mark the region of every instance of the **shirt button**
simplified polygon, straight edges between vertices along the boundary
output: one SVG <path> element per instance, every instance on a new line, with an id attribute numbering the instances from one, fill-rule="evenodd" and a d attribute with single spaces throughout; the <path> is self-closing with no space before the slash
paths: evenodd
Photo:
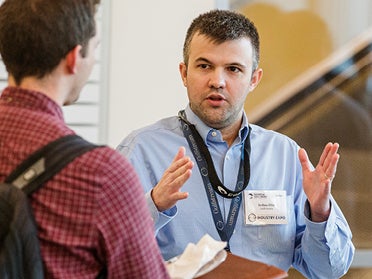
<path id="1" fill-rule="evenodd" d="M 214 137 L 218 136 L 217 135 L 217 132 L 216 131 L 212 131 L 211 135 Z"/>

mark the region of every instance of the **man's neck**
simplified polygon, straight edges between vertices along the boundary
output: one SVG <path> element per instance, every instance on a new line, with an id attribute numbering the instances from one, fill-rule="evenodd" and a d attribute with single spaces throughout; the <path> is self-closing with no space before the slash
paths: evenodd
<path id="1" fill-rule="evenodd" d="M 8 77 L 8 85 L 18 87 L 26 90 L 30 90 L 39 92 L 47 96 L 53 100 L 62 107 L 63 101 L 61 97 L 60 99 L 60 97 L 53 82 L 43 79 L 38 79 L 34 77 L 27 77 L 22 80 L 20 84 L 16 84 L 16 83 L 12 77 Z"/>
<path id="2" fill-rule="evenodd" d="M 241 122 L 237 121 L 237 122 L 224 128 L 220 129 L 220 131 L 225 142 L 227 143 L 229 147 L 233 144 L 235 140 L 238 136 L 241 126 Z"/>

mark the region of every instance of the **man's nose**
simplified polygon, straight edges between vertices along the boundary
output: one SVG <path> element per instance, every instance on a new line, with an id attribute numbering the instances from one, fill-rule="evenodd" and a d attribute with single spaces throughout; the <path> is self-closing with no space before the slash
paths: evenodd
<path id="1" fill-rule="evenodd" d="M 226 81 L 225 76 L 223 70 L 217 69 L 216 69 L 210 74 L 209 83 L 209 87 L 213 88 L 218 89 L 224 88 L 226 85 Z"/>

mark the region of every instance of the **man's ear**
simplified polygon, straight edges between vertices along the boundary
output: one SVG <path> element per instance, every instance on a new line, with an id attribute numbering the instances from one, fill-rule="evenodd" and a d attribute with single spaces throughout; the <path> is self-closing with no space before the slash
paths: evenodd
<path id="1" fill-rule="evenodd" d="M 179 70 L 184 86 L 187 87 L 187 65 L 183 62 L 182 61 L 179 65 Z"/>
<path id="2" fill-rule="evenodd" d="M 66 64 L 68 72 L 72 74 L 76 74 L 78 62 L 81 55 L 80 52 L 82 47 L 81 45 L 77 45 L 67 53 L 66 58 Z"/>
<path id="3" fill-rule="evenodd" d="M 250 85 L 250 91 L 253 91 L 257 86 L 262 78 L 263 72 L 264 71 L 260 68 L 257 68 L 253 73 L 251 78 Z"/>

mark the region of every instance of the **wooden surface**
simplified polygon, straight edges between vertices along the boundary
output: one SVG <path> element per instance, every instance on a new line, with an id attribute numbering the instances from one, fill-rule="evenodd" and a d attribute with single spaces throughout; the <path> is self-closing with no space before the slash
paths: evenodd
<path id="1" fill-rule="evenodd" d="M 274 266 L 273 266 L 258 262 L 249 260 L 229 253 L 226 258 L 224 262 L 208 273 L 198 278 L 199 279 L 230 279 L 228 278 L 237 279 L 279 279 L 288 277 L 288 274 L 284 271 Z"/>

